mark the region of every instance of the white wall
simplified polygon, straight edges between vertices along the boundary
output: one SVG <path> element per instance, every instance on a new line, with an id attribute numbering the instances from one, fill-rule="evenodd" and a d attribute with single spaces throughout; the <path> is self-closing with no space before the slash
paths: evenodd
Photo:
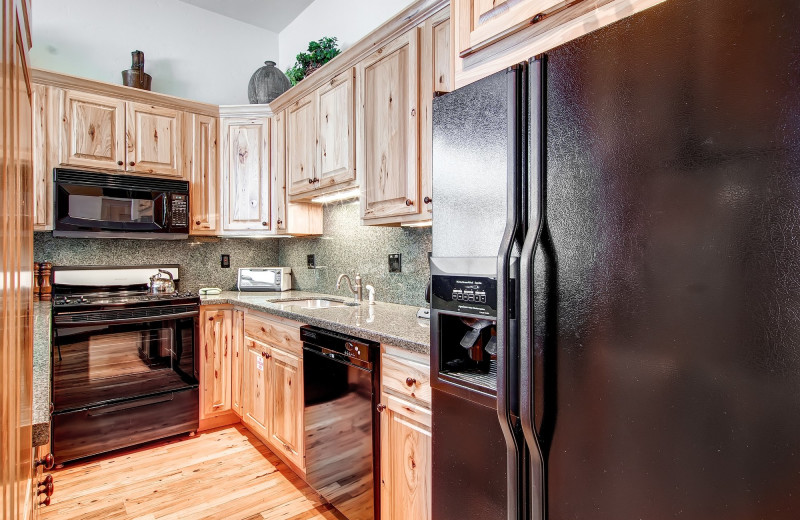
<path id="1" fill-rule="evenodd" d="M 33 45 L 30 62 L 35 67 L 121 85 L 121 71 L 130 68 L 132 50 L 142 50 L 145 55 L 145 71 L 153 77 L 152 91 L 215 104 L 247 104 L 247 84 L 251 75 L 265 60 L 278 58 L 278 34 L 210 12 L 176 0 L 35 0 L 33 4 Z"/>
<path id="2" fill-rule="evenodd" d="M 298 53 L 307 49 L 308 42 L 325 36 L 338 37 L 340 48 L 345 49 L 391 18 L 414 1 L 412 0 L 316 0 L 284 29 L 279 34 L 279 66 L 284 71 L 295 63 L 295 57 Z"/>

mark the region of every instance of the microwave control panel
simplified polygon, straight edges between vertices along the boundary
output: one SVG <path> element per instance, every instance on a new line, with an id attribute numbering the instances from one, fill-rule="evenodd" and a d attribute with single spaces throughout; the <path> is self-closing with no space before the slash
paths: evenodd
<path id="1" fill-rule="evenodd" d="M 497 282 L 495 278 L 466 276 L 454 276 L 434 275 L 432 279 L 431 304 L 432 308 L 472 314 L 483 316 L 497 316 Z"/>
<path id="2" fill-rule="evenodd" d="M 184 194 L 173 194 L 170 195 L 171 211 L 171 224 L 173 228 L 184 228 L 188 227 L 188 195 Z"/>

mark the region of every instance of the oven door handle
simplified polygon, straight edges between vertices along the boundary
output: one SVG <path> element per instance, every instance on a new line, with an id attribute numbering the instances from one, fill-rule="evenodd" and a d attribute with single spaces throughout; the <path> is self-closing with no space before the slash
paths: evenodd
<path id="1" fill-rule="evenodd" d="M 162 321 L 184 318 L 195 317 L 199 315 L 199 310 L 165 315 L 158 315 L 129 318 L 102 320 L 70 321 L 59 321 L 57 315 L 54 320 L 54 325 L 59 328 L 68 327 L 77 327 L 91 325 L 110 325 L 129 324 Z"/>

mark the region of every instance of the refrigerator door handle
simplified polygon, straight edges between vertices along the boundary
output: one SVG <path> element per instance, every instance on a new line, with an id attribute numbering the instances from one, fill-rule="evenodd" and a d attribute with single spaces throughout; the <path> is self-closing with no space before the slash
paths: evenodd
<path id="1" fill-rule="evenodd" d="M 544 117 L 544 56 L 530 60 L 529 68 L 530 152 L 529 158 L 530 170 L 529 182 L 530 192 L 530 224 L 522 247 L 520 261 L 520 311 L 519 315 L 520 369 L 520 417 L 524 438 L 528 446 L 530 465 L 529 479 L 530 495 L 530 520 L 542 520 L 546 519 L 544 484 L 544 460 L 535 424 L 534 397 L 534 350 L 535 346 L 534 321 L 534 258 L 541 235 L 544 217 L 544 187 L 543 178 L 545 165 L 544 156 L 545 144 Z"/>
<path id="2" fill-rule="evenodd" d="M 523 80 L 527 63 L 510 67 L 507 76 L 508 98 L 508 130 L 507 221 L 498 254 L 497 283 L 497 415 L 506 442 L 507 480 L 507 504 L 508 520 L 518 520 L 523 518 L 520 500 L 522 493 L 520 460 L 521 442 L 520 436 L 515 432 L 515 421 L 512 415 L 510 397 L 513 391 L 511 373 L 513 366 L 510 337 L 510 308 L 517 298 L 511 280 L 511 255 L 519 233 L 521 204 L 520 189 L 522 178 L 522 102 Z"/>

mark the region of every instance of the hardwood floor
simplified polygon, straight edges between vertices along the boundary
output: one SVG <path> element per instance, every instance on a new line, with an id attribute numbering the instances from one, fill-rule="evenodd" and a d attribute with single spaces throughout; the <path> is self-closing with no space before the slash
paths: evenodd
<path id="1" fill-rule="evenodd" d="M 242 425 L 238 424 L 201 433 L 194 437 L 182 436 L 66 466 L 53 472 L 55 487 L 51 505 L 42 509 L 42 519 L 77 520 L 101 519 L 116 520 L 174 520 L 181 519 L 204 520 L 309 520 L 314 519 L 343 520 L 342 516 L 318 495 Z"/>

